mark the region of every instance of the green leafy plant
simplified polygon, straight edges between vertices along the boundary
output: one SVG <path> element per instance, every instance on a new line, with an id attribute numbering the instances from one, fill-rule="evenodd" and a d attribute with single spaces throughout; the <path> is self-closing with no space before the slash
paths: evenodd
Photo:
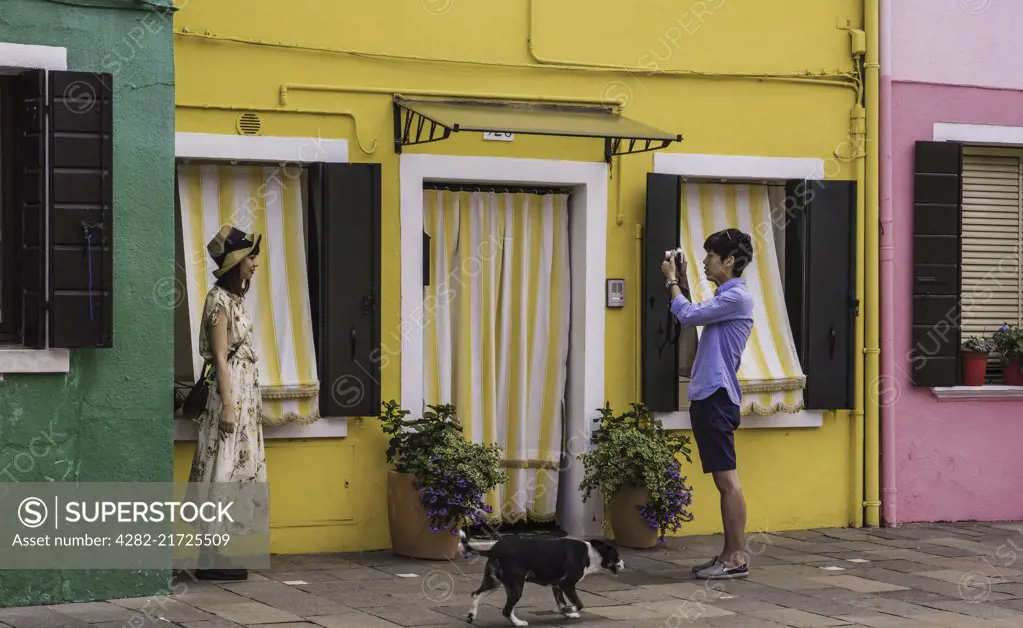
<path id="1" fill-rule="evenodd" d="M 965 339 L 962 344 L 963 350 L 984 353 L 990 353 L 995 350 L 995 343 L 990 339 L 974 335 Z"/>
<path id="2" fill-rule="evenodd" d="M 446 529 L 455 535 L 461 527 L 481 525 L 493 509 L 485 503 L 486 495 L 497 486 L 507 481 L 507 475 L 499 469 L 503 451 L 497 444 L 485 445 L 468 441 L 464 438 L 462 425 L 458 420 L 454 406 L 446 404 L 429 406 L 421 418 L 405 420 L 410 413 L 392 400 L 383 404 L 380 420 L 384 431 L 389 437 L 386 459 L 398 473 L 412 474 L 422 503 L 431 521 L 431 531 Z"/>
<path id="3" fill-rule="evenodd" d="M 1011 325 L 1004 323 L 992 336 L 995 349 L 1004 363 L 1008 363 L 1020 358 L 1023 354 L 1023 328 L 1015 325 Z"/>
<path id="4" fill-rule="evenodd" d="M 692 463 L 689 437 L 673 435 L 662 427 L 660 421 L 653 419 L 645 405 L 632 403 L 631 410 L 616 416 L 609 404 L 599 410 L 601 417 L 594 432 L 594 449 L 578 456 L 586 469 L 580 488 L 583 492 L 583 500 L 588 501 L 594 491 L 600 491 L 607 505 L 619 490 L 632 487 L 644 487 L 650 492 L 650 500 L 639 508 L 641 517 L 653 528 L 659 530 L 659 539 L 663 544 L 665 533 L 679 529 L 683 523 L 692 521 L 693 515 L 686 510 L 691 504 L 692 488 L 686 485 L 687 478 L 681 474 L 680 454 Z"/>

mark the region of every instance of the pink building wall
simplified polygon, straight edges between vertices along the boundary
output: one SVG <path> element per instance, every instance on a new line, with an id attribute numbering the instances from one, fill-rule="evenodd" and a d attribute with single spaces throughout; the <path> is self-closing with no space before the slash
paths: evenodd
<path id="1" fill-rule="evenodd" d="M 882 451 L 890 458 L 882 461 L 883 520 L 889 525 L 917 521 L 1023 519 L 1023 400 L 938 400 L 928 388 L 914 388 L 910 382 L 912 254 L 914 143 L 919 140 L 932 140 L 936 122 L 1023 126 L 1023 52 L 1013 37 L 1023 29 L 1023 3 L 998 0 L 888 0 L 883 47 L 890 41 L 882 61 L 882 214 L 890 203 L 890 227 L 882 237 L 882 260 L 891 259 L 889 286 L 882 281 L 882 300 L 890 306 L 887 326 L 882 315 L 882 371 L 887 384 L 881 397 L 882 407 Z"/>

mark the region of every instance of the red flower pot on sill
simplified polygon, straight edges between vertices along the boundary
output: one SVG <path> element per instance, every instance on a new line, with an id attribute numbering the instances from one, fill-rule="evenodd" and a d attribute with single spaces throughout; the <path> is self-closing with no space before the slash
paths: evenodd
<path id="1" fill-rule="evenodd" d="M 1019 358 L 1017 358 L 1012 361 L 1007 363 L 1003 362 L 1003 380 L 1005 385 L 1010 386 L 1023 386 L 1023 371 L 1021 371 L 1021 364 Z"/>
<path id="2" fill-rule="evenodd" d="M 983 386 L 985 379 L 988 357 L 988 353 L 966 350 L 962 350 L 962 377 L 964 386 Z"/>

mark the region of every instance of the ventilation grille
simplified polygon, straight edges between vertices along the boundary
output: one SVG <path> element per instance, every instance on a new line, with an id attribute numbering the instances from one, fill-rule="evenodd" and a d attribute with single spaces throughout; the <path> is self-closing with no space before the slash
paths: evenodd
<path id="1" fill-rule="evenodd" d="M 244 135 L 251 136 L 260 135 L 262 130 L 262 122 L 260 117 L 254 113 L 245 113 L 239 116 L 237 123 L 237 130 L 240 135 Z"/>

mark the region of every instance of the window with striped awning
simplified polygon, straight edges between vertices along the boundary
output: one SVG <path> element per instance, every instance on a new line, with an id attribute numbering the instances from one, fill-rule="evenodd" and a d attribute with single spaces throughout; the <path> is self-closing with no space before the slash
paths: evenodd
<path id="1" fill-rule="evenodd" d="M 964 146 L 962 170 L 963 190 L 962 239 L 962 338 L 976 335 L 989 338 L 1003 323 L 1023 325 L 1023 269 L 1020 252 L 1023 247 L 1023 149 L 1007 149 Z M 988 375 L 991 381 L 1000 383 L 1002 375 L 997 356 L 991 355 L 988 366 Z"/>

